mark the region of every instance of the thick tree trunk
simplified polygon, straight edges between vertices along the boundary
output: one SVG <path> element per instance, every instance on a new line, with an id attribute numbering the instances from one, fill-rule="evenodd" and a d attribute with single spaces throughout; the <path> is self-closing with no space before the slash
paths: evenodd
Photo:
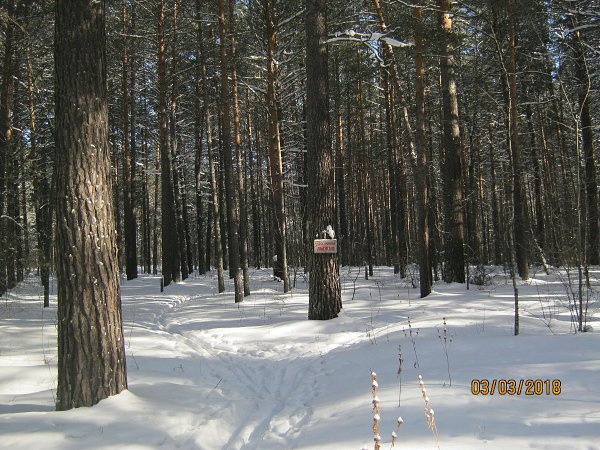
<path id="1" fill-rule="evenodd" d="M 307 148 L 309 185 L 308 204 L 309 231 L 311 240 L 320 235 L 328 225 L 333 227 L 336 222 L 334 165 L 335 161 L 333 153 L 329 118 L 327 30 L 327 0 L 306 0 L 306 22 L 307 54 L 306 58 L 307 78 Z M 314 254 L 311 250 L 309 281 L 309 319 L 327 320 L 336 317 L 342 308 L 338 260 L 337 254 Z"/>
<path id="2" fill-rule="evenodd" d="M 452 5 L 452 0 L 438 0 L 441 55 L 440 59 L 443 109 L 443 119 L 444 167 L 442 171 L 444 184 L 445 232 L 445 256 L 444 281 L 465 283 L 464 234 L 463 198 L 464 196 L 461 140 L 460 135 L 458 100 L 454 66 L 454 51 L 451 13 Z"/>
<path id="3" fill-rule="evenodd" d="M 417 155 L 416 178 L 417 225 L 419 253 L 420 289 L 421 297 L 425 297 L 431 293 L 432 282 L 430 252 L 429 205 L 428 166 L 429 162 L 425 132 L 425 71 L 423 58 L 422 7 L 417 5 L 414 9 L 414 29 L 416 56 L 416 138 L 415 142 Z M 422 5 L 422 0 L 417 3 Z"/>
<path id="4" fill-rule="evenodd" d="M 108 145 L 108 117 L 106 79 L 104 3 L 88 0 L 79 1 L 76 8 L 70 1 L 58 0 L 56 8 L 55 60 L 56 80 L 57 217 L 58 281 L 58 371 L 57 410 L 64 410 L 82 406 L 92 406 L 104 398 L 118 393 L 127 388 L 126 361 L 122 328 L 119 275 L 111 191 L 110 156 Z"/>

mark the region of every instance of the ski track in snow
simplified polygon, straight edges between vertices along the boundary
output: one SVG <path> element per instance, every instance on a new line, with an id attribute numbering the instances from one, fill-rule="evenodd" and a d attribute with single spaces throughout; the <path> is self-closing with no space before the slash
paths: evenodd
<path id="1" fill-rule="evenodd" d="M 232 345 L 222 336 L 214 336 L 205 331 L 184 331 L 177 320 L 178 316 L 186 316 L 186 309 L 200 301 L 206 301 L 205 295 L 179 297 L 174 304 L 162 309 L 155 319 L 158 329 L 174 337 L 204 359 L 210 359 L 211 371 L 217 374 L 222 381 L 219 384 L 225 395 L 233 400 L 233 405 L 247 398 L 255 399 L 251 408 L 239 408 L 250 412 L 237 417 L 234 411 L 223 412 L 223 416 L 236 425 L 222 450 L 229 449 L 252 450 L 271 448 L 279 448 L 299 433 L 302 427 L 309 423 L 313 413 L 311 406 L 313 400 L 318 394 L 317 373 L 321 370 L 322 354 L 304 351 L 295 347 L 291 349 L 304 352 L 294 356 L 287 346 L 273 351 L 273 344 L 269 342 L 247 342 L 237 347 L 236 351 L 231 351 Z M 290 352 L 281 354 L 279 360 L 272 356 L 279 351 Z M 268 359 L 262 356 L 269 355 Z"/>

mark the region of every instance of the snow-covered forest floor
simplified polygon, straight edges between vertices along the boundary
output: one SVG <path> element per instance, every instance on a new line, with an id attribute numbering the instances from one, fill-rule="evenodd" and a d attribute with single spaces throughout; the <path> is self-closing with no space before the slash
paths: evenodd
<path id="1" fill-rule="evenodd" d="M 568 281 L 564 271 L 547 276 L 539 270 L 528 283 L 520 283 L 521 336 L 513 336 L 513 288 L 501 268 L 488 268 L 486 286 L 436 283 L 432 295 L 419 300 L 419 291 L 386 268 L 376 268 L 373 277 L 365 281 L 361 269 L 342 268 L 343 310 L 338 319 L 325 322 L 307 320 L 308 300 L 306 281 L 299 271 L 293 293 L 282 295 L 282 285 L 273 280 L 268 269 L 251 273 L 252 296 L 235 306 L 230 284 L 225 294 L 217 294 L 214 275 L 193 277 L 160 293 L 159 278 L 144 276 L 122 284 L 129 390 L 94 407 L 54 413 L 56 378 L 56 296 L 48 309 L 42 309 L 39 283 L 31 277 L 0 300 L 0 448 L 21 449 L 179 448 L 188 449 L 373 449 L 371 370 L 378 372 L 383 449 L 389 448 L 398 415 L 405 421 L 398 433 L 398 449 L 437 449 L 437 442 L 425 419 L 423 399 L 417 377 L 422 374 L 436 420 L 440 449 L 600 449 L 600 272 L 592 272 L 593 291 L 588 304 L 588 323 L 596 330 L 575 334 L 567 295 Z M 543 380 L 535 386 L 525 381 L 520 395 L 500 395 L 507 385 L 496 381 L 494 395 L 475 395 L 470 391 L 474 380 L 509 380 Z M 527 388 L 544 389 L 542 395 L 525 395 Z M 403 360 L 399 376 L 399 347 Z"/>

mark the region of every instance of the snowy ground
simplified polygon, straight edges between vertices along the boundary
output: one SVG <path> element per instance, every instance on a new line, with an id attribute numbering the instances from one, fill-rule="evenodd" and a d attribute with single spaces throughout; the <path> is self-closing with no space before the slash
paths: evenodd
<path id="1" fill-rule="evenodd" d="M 378 268 L 368 282 L 356 270 L 342 269 L 344 310 L 338 319 L 324 322 L 306 320 L 308 299 L 305 281 L 299 273 L 293 294 L 281 295 L 281 284 L 273 281 L 267 270 L 252 273 L 252 295 L 237 307 L 230 292 L 218 295 L 213 277 L 195 277 L 159 293 L 159 278 L 145 276 L 123 284 L 124 329 L 128 359 L 129 390 L 94 407 L 54 413 L 56 377 L 56 298 L 49 309 L 41 308 L 40 287 L 32 278 L 0 300 L 0 448 L 21 449 L 179 448 L 188 449 L 373 449 L 370 370 L 378 372 L 383 449 L 390 448 L 390 436 L 400 415 L 405 421 L 397 436 L 399 449 L 436 449 L 437 443 L 425 420 L 423 400 L 416 377 L 422 374 L 435 415 L 440 449 L 600 449 L 600 285 L 589 302 L 590 323 L 596 331 L 574 334 L 565 289 L 565 276 L 536 274 L 531 282 L 521 286 L 521 336 L 513 336 L 513 289 L 498 268 L 489 285 L 482 287 L 437 283 L 428 299 L 419 299 L 417 290 L 386 268 Z M 520 395 L 472 395 L 471 380 L 509 380 L 560 380 L 560 394 L 538 395 L 525 395 L 525 384 Z M 447 323 L 447 360 L 444 348 L 444 317 Z M 399 378 L 399 345 L 404 360 Z M 600 274 L 591 274 L 597 285 Z"/>

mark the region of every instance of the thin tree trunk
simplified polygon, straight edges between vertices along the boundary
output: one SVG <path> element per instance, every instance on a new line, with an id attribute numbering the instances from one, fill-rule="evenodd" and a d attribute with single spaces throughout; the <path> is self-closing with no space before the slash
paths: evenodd
<path id="1" fill-rule="evenodd" d="M 495 237 L 494 242 L 494 256 L 493 260 L 495 265 L 501 265 L 503 260 L 502 243 L 501 235 L 503 235 L 500 228 L 500 216 L 498 204 L 497 186 L 496 177 L 496 163 L 494 155 L 495 151 L 494 141 L 491 126 L 490 124 L 489 128 L 490 144 L 489 148 L 490 162 L 490 178 L 491 184 L 490 188 L 491 194 L 491 204 L 492 224 L 493 236 Z"/>
<path id="2" fill-rule="evenodd" d="M 167 106 L 166 57 L 165 40 L 165 0 L 159 0 L 158 39 L 158 73 L 159 95 L 159 139 L 161 170 L 161 212 L 162 218 L 161 222 L 162 238 L 162 270 L 165 287 L 172 282 L 179 282 L 181 278 L 181 260 L 175 203 L 174 182 L 173 183 L 174 173 L 169 143 L 169 136 Z"/>
<path id="3" fill-rule="evenodd" d="M 347 264 L 348 258 L 348 223 L 346 205 L 346 190 L 344 174 L 344 144 L 343 125 L 341 109 L 341 100 L 339 62 L 335 57 L 334 65 L 335 75 L 334 79 L 335 83 L 335 88 L 334 92 L 335 98 L 335 112 L 337 133 L 336 148 L 336 160 L 335 164 L 338 207 L 339 213 L 339 233 L 338 240 L 340 243 L 340 266 Z"/>
<path id="4" fill-rule="evenodd" d="M 585 193 L 587 216 L 586 221 L 587 247 L 586 251 L 588 264 L 596 265 L 600 263 L 600 227 L 598 207 L 598 185 L 596 175 L 596 164 L 593 144 L 594 140 L 592 118 L 590 111 L 590 95 L 591 87 L 590 76 L 584 50 L 584 45 L 579 26 L 579 8 L 576 1 L 570 0 L 570 5 L 573 10 L 571 14 L 571 28 L 573 32 L 574 40 L 575 74 L 578 85 L 579 116 L 585 169 L 584 173 L 585 179 Z"/>
<path id="5" fill-rule="evenodd" d="M 429 158 L 426 147 L 425 126 L 425 71 L 423 57 L 422 13 L 422 0 L 418 0 L 418 6 L 414 8 L 414 30 L 416 57 L 416 141 L 415 139 L 417 158 L 416 177 L 416 195 L 418 215 L 417 221 L 419 253 L 420 291 L 422 298 L 430 294 L 432 285 L 429 235 L 429 192 L 427 178 Z"/>
<path id="6" fill-rule="evenodd" d="M 523 169 L 521 158 L 521 147 L 519 134 L 516 65 L 516 38 L 515 12 L 513 0 L 508 0 L 509 6 L 509 26 L 510 30 L 509 45 L 509 57 L 510 67 L 508 75 L 509 83 L 509 95 L 510 143 L 512 158 L 514 218 L 514 225 L 516 262 L 519 276 L 524 280 L 529 279 L 529 242 L 527 205 L 522 175 Z"/>
<path id="7" fill-rule="evenodd" d="M 407 226 L 410 216 L 407 201 L 408 194 L 406 182 L 408 172 L 405 159 L 400 155 L 397 159 L 398 163 L 397 170 L 397 187 L 398 203 L 396 207 L 398 215 L 398 248 L 399 272 L 402 278 L 406 275 L 406 267 L 408 251 L 408 231 Z M 391 45 L 387 42 L 383 44 L 384 54 L 384 59 L 388 68 L 394 95 L 391 98 L 395 109 L 397 95 L 400 105 L 400 117 L 408 144 L 410 157 L 414 167 L 415 163 L 414 150 L 415 146 L 412 129 L 411 128 L 408 114 L 407 103 L 403 96 L 396 63 Z M 388 33 L 388 28 L 385 22 L 382 9 L 379 0 L 373 0 L 374 6 L 377 14 L 379 26 L 383 33 Z M 393 125 L 394 130 L 396 126 L 396 120 L 395 119 Z M 400 152 L 400 146 L 398 145 L 398 152 Z"/>
<path id="8" fill-rule="evenodd" d="M 45 156 L 47 152 L 39 153 L 37 142 L 37 125 L 35 105 L 33 72 L 29 54 L 27 60 L 28 96 L 28 104 L 30 119 L 30 158 L 32 162 L 33 186 L 34 191 L 35 207 L 36 225 L 38 244 L 38 263 L 44 298 L 43 303 L 44 307 L 49 307 L 50 303 L 49 297 L 50 289 L 49 277 L 50 273 L 51 255 L 52 226 L 51 219 L 50 185 L 48 181 L 46 164 L 48 163 Z"/>
<path id="9" fill-rule="evenodd" d="M 215 170 L 215 163 L 210 116 L 207 105 L 205 109 L 206 118 L 205 118 L 207 137 L 207 148 L 209 159 L 211 188 L 213 200 L 213 224 L 215 240 L 215 254 L 218 279 L 218 293 L 225 292 L 224 277 L 224 260 L 221 243 L 223 239 L 221 234 L 220 215 L 220 204 L 218 192 L 216 171 Z M 205 96 L 205 102 L 208 97 Z"/>
<path id="10" fill-rule="evenodd" d="M 234 12 L 235 4 L 234 0 L 229 0 L 229 7 L 230 55 L 232 86 L 234 134 L 235 138 L 235 156 L 237 175 L 237 184 L 236 188 L 239 194 L 239 234 L 240 262 L 243 273 L 243 286 L 244 296 L 250 296 L 250 291 L 248 257 L 248 218 L 245 195 L 246 190 L 243 166 L 243 161 L 241 137 L 240 114 L 238 92 L 237 69 L 235 35 Z"/>
<path id="11" fill-rule="evenodd" d="M 249 93 L 247 89 L 246 94 L 247 130 L 248 152 L 250 176 L 250 191 L 252 218 L 253 246 L 253 264 L 255 268 L 260 269 L 261 265 L 261 245 L 260 232 L 261 228 L 260 219 L 260 201 L 258 193 L 259 189 L 257 185 L 257 177 L 260 177 L 260 168 L 258 164 L 258 155 L 255 156 L 253 151 L 254 147 L 253 142 L 253 127 L 249 107 Z"/>
<path id="12" fill-rule="evenodd" d="M 244 292 L 242 272 L 240 268 L 240 247 L 239 224 L 239 204 L 238 200 L 239 188 L 233 169 L 233 161 L 231 149 L 231 136 L 230 99 L 228 73 L 229 61 L 227 51 L 227 32 L 224 0 L 218 0 L 220 51 L 221 87 L 221 116 L 222 138 L 221 147 L 225 172 L 225 187 L 227 199 L 227 216 L 229 251 L 230 274 L 234 280 L 235 298 L 236 303 L 243 301 Z"/>
<path id="13" fill-rule="evenodd" d="M 12 160 L 12 115 L 14 84 L 13 78 L 14 72 L 14 12 L 15 8 L 13 0 L 7 0 L 6 5 L 7 17 L 5 31 L 2 82 L 0 94 L 0 295 L 4 294 L 8 286 L 7 272 L 10 255 L 8 248 L 12 243 L 9 238 L 9 229 L 11 225 L 8 218 L 8 200 L 7 195 L 9 167 Z"/>
<path id="14" fill-rule="evenodd" d="M 531 148 L 531 158 L 533 163 L 534 185 L 534 203 L 535 231 L 534 238 L 542 251 L 545 247 L 545 231 L 544 214 L 542 196 L 542 174 L 536 146 L 535 131 L 533 123 L 533 113 L 530 105 L 527 105 L 526 116 L 531 140 L 530 144 Z"/>
<path id="15" fill-rule="evenodd" d="M 122 68 L 122 141 L 123 163 L 124 195 L 124 228 L 125 250 L 125 266 L 127 279 L 129 280 L 137 278 L 137 227 L 135 211 L 135 172 L 136 168 L 135 149 L 130 147 L 129 111 L 130 99 L 134 97 L 130 92 L 128 73 L 130 69 L 129 53 L 128 24 L 127 1 L 122 0 L 122 25 L 123 41 Z"/>
<path id="16" fill-rule="evenodd" d="M 179 90 L 177 73 L 178 67 L 177 46 L 178 4 L 178 0 L 173 0 L 173 13 L 171 35 L 171 72 L 170 76 L 171 86 L 171 103 L 169 113 L 169 149 L 171 160 L 172 170 L 173 194 L 175 209 L 177 242 L 179 251 L 181 279 L 185 279 L 189 276 L 188 267 L 188 244 L 186 239 L 184 213 L 183 210 L 185 206 L 181 197 L 181 184 L 184 181 L 181 175 L 181 165 L 178 142 L 177 124 L 178 112 Z"/>
<path id="17" fill-rule="evenodd" d="M 197 25 L 197 46 L 195 50 L 196 61 L 194 87 L 195 91 L 194 108 L 194 140 L 195 156 L 194 163 L 196 206 L 196 222 L 197 238 L 198 268 L 199 274 L 205 274 L 209 268 L 210 262 L 206 260 L 205 243 L 205 233 L 203 228 L 204 216 L 202 194 L 202 186 L 204 175 L 202 171 L 202 161 L 203 143 L 202 139 L 203 117 L 200 100 L 202 87 L 202 66 L 204 63 L 201 59 L 203 56 L 201 51 L 203 36 L 201 22 L 201 0 L 195 0 L 195 17 Z"/>
<path id="18" fill-rule="evenodd" d="M 274 263 L 274 275 L 282 280 L 284 285 L 284 293 L 290 290 L 288 272 L 286 224 L 284 194 L 283 171 L 277 102 L 277 94 L 275 89 L 276 77 L 276 62 L 275 58 L 277 42 L 276 17 L 275 8 L 273 0 L 264 0 L 266 27 L 267 53 L 267 71 L 268 77 L 267 84 L 268 130 L 270 177 L 270 182 L 272 193 L 274 214 L 273 235 L 277 259 Z"/>

